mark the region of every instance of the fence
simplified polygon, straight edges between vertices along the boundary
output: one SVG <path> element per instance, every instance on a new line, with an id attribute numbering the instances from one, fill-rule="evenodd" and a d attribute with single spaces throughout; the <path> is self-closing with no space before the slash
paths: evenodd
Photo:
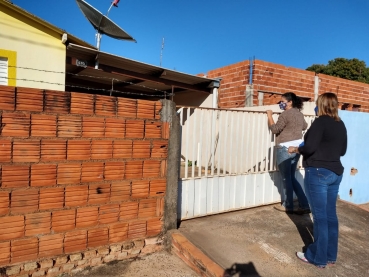
<path id="1" fill-rule="evenodd" d="M 182 159 L 180 164 L 179 197 L 178 214 L 181 219 L 185 219 L 273 203 L 279 201 L 284 194 L 279 175 L 276 168 L 274 148 L 275 144 L 275 135 L 271 133 L 267 125 L 267 118 L 265 112 L 254 112 L 234 110 L 226 110 L 206 108 L 182 107 L 177 106 L 182 132 L 181 136 L 182 140 L 181 147 Z M 315 116 L 304 116 L 310 127 Z M 296 172 L 297 178 L 301 181 L 304 172 L 300 170 Z M 279 114 L 274 114 L 273 119 L 277 120 Z"/>

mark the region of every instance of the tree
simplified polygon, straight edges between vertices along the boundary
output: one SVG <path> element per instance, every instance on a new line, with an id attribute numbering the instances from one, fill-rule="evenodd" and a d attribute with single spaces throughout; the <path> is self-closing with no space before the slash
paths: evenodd
<path id="1" fill-rule="evenodd" d="M 307 70 L 328 75 L 361 82 L 365 83 L 369 83 L 369 68 L 366 67 L 366 63 L 355 58 L 351 59 L 337 58 L 329 61 L 327 65 L 319 64 L 314 64 L 306 69 Z"/>

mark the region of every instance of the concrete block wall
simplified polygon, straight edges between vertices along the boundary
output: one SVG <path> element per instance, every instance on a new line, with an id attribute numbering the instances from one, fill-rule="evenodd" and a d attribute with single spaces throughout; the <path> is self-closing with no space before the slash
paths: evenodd
<path id="1" fill-rule="evenodd" d="M 221 85 L 218 94 L 218 108 L 227 108 L 244 107 L 246 99 L 246 88 L 249 83 L 249 78 L 250 66 L 249 61 L 244 61 L 239 63 L 234 64 L 210 71 L 208 72 L 207 77 L 215 79 L 218 78 L 222 78 Z"/>
<path id="2" fill-rule="evenodd" d="M 294 92 L 301 97 L 310 98 L 310 101 L 314 101 L 315 72 L 313 72 L 259 60 L 253 61 L 252 82 L 252 102 L 253 106 L 260 106 L 259 92 L 263 92 L 262 105 L 269 105 L 276 104 L 280 99 L 280 94 L 290 91 Z M 208 73 L 208 78 L 223 78 L 219 92 L 219 108 L 236 108 L 245 107 L 245 87 L 248 83 L 250 77 L 249 64 L 249 60 L 213 70 Z M 357 110 L 365 112 L 369 112 L 369 84 L 362 83 L 322 74 L 317 74 L 318 78 L 318 95 L 327 92 L 332 92 L 337 93 L 342 108 L 348 110 Z"/>
<path id="3" fill-rule="evenodd" d="M 51 258 L 66 257 L 70 261 L 69 255 L 86 251 L 95 251 L 102 247 L 108 248 L 112 245 L 157 236 L 162 232 L 164 200 L 166 189 L 166 176 L 169 130 L 168 123 L 162 122 L 160 114 L 162 107 L 161 102 L 129 99 L 98 95 L 0 86 L 0 163 L 0 267 L 19 264 L 22 269 L 25 263 L 36 262 Z"/>

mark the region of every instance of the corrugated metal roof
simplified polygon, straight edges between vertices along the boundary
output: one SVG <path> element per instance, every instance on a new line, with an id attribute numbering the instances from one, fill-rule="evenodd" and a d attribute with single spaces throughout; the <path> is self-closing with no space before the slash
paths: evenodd
<path id="1" fill-rule="evenodd" d="M 149 93 L 155 89 L 169 93 L 175 90 L 175 93 L 184 93 L 190 91 L 212 93 L 212 87 L 219 87 L 219 81 L 215 79 L 211 79 L 184 73 L 159 67 L 103 52 L 93 49 L 72 44 L 69 44 L 67 48 L 67 74 L 70 75 L 78 71 L 72 78 L 67 79 L 67 85 L 73 80 L 74 84 L 78 83 L 78 80 L 83 81 L 88 81 L 87 75 L 101 78 L 97 79 L 90 78 L 90 83 L 101 87 L 111 85 L 111 80 L 114 79 L 131 83 L 123 85 L 125 89 L 138 89 L 141 91 Z M 81 60 L 88 66 L 85 68 L 77 66 L 76 60 Z M 99 62 L 99 70 L 94 69 L 94 64 L 97 57 Z"/>

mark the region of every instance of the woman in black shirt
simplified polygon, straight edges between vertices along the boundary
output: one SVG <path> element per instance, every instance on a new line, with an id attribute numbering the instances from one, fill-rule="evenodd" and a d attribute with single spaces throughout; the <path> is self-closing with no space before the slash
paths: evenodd
<path id="1" fill-rule="evenodd" d="M 333 93 L 324 93 L 318 97 L 317 103 L 318 117 L 312 124 L 310 128 L 305 135 L 304 140 L 304 145 L 300 147 L 289 147 L 289 153 L 301 153 L 303 156 L 303 165 L 305 168 L 305 178 L 304 180 L 305 192 L 308 199 L 314 222 L 314 243 L 310 244 L 305 253 L 297 252 L 296 254 L 299 259 L 305 262 L 311 263 L 319 267 L 323 268 L 328 264 L 335 264 L 337 258 L 338 244 L 338 220 L 336 212 L 336 204 L 339 187 L 344 169 L 339 158 L 345 154 L 347 146 L 347 132 L 344 124 L 338 115 L 338 101 L 337 96 Z"/>

